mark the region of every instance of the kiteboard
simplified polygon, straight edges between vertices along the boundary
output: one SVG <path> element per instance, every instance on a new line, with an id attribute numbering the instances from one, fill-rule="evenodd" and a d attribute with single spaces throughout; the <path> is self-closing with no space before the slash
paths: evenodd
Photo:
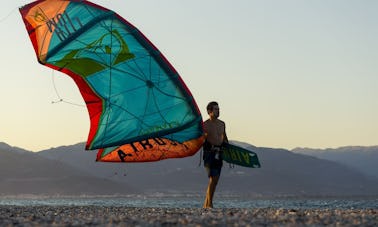
<path id="1" fill-rule="evenodd" d="M 226 144 L 221 147 L 223 160 L 224 160 L 229 163 L 252 168 L 260 168 L 261 166 L 258 157 L 256 153 L 250 150 L 248 150 L 239 146 L 234 145 L 230 144 Z"/>

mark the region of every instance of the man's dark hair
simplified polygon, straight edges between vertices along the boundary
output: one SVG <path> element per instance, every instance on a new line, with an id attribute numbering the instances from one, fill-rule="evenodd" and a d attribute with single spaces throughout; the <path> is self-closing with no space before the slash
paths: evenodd
<path id="1" fill-rule="evenodd" d="M 213 111 L 213 107 L 218 105 L 218 103 L 214 101 L 210 102 L 209 102 L 207 106 L 207 111 L 210 112 L 208 111 Z"/>

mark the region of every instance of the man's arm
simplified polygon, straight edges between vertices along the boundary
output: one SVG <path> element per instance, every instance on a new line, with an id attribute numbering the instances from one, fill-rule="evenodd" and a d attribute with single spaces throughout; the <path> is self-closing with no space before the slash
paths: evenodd
<path id="1" fill-rule="evenodd" d="M 228 138 L 226 132 L 226 126 L 224 122 L 224 130 L 223 134 L 224 132 L 224 137 L 223 142 L 225 143 L 229 143 L 228 140 Z"/>

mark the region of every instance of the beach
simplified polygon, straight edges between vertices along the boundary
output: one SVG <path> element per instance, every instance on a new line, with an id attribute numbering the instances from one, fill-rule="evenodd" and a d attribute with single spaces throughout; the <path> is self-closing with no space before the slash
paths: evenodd
<path id="1" fill-rule="evenodd" d="M 131 207 L 97 206 L 16 206 L 2 205 L 0 208 L 0 222 L 1 226 L 376 226 L 378 222 L 378 209 L 291 209 L 269 208 L 215 208 L 211 209 L 193 208 L 159 208 Z"/>

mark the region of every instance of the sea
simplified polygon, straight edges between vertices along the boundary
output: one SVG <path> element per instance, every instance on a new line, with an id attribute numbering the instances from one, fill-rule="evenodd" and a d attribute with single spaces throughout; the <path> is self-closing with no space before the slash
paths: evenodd
<path id="1" fill-rule="evenodd" d="M 104 206 L 143 207 L 170 208 L 201 208 L 203 203 L 203 198 L 186 196 L 175 197 L 169 196 L 141 196 L 119 197 L 116 196 L 112 197 L 65 197 L 43 198 L 39 197 L 33 198 L 5 198 L 0 197 L 0 205 L 23 206 Z M 219 198 L 214 198 L 214 208 L 266 208 L 289 209 L 378 209 L 378 198 L 276 198 L 272 199 L 252 198 L 232 198 L 223 197 Z"/>

